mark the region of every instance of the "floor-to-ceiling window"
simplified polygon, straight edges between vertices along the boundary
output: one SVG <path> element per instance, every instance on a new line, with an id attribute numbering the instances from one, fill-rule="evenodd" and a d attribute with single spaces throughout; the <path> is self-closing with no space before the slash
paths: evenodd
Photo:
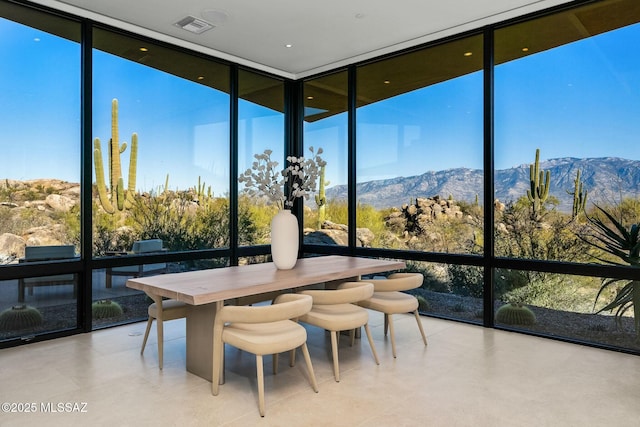
<path id="1" fill-rule="evenodd" d="M 78 327 L 77 298 L 87 294 L 82 278 L 92 281 L 92 302 L 119 305 L 123 313 L 93 322 L 95 327 L 143 318 L 149 301 L 137 292 L 135 305 L 121 297 L 130 296 L 123 282 L 132 276 L 268 260 L 269 223 L 279 206 L 247 192 L 241 174 L 268 158 L 285 168 L 285 156 L 300 148 L 296 136 L 303 135 L 303 154 L 322 148 L 326 165 L 318 199 L 311 197 L 300 211 L 305 244 L 335 252 L 406 259 L 408 268 L 426 275 L 419 292 L 422 313 L 487 324 L 489 306 L 497 313 L 489 324 L 638 352 L 636 319 L 640 318 L 635 253 L 609 253 L 606 230 L 618 231 L 623 245 L 635 238 L 632 226 L 639 221 L 637 163 L 639 65 L 632 53 L 637 36 L 640 7 L 635 0 L 589 2 L 532 19 L 513 22 L 313 77 L 299 84 L 84 21 L 92 36 L 91 67 L 86 68 L 92 104 L 85 104 L 92 129 L 81 151 L 82 112 L 80 22 L 0 0 L 1 118 L 5 157 L 0 162 L 0 252 L 0 309 L 20 317 L 32 306 L 38 326 L 0 330 L 0 342 Z M 93 202 L 84 208 L 92 225 L 90 238 L 82 234 L 80 199 Z M 45 248 L 44 258 L 67 257 L 61 261 L 30 260 L 25 247 Z M 81 177 L 91 174 L 91 197 L 80 191 Z M 496 40 L 492 57 L 483 49 L 485 34 Z M 495 194 L 485 194 L 487 176 L 494 176 Z M 80 259 L 82 245 L 94 255 Z M 482 170 L 489 157 L 496 170 Z M 482 71 L 493 57 L 495 68 Z M 604 262 L 627 264 L 626 270 Z M 496 221 L 485 223 L 488 212 Z M 491 272 L 495 283 L 484 281 Z"/>
<path id="2" fill-rule="evenodd" d="M 482 36 L 473 36 L 362 66 L 357 69 L 356 151 L 357 171 L 356 195 L 358 227 L 371 230 L 371 240 L 363 243 L 373 247 L 451 253 L 482 253 L 483 145 L 483 105 Z"/>
<path id="3" fill-rule="evenodd" d="M 276 176 L 281 180 L 280 171 L 286 167 L 285 152 L 284 82 L 280 79 L 241 69 L 238 74 L 238 170 L 240 174 L 262 173 L 257 168 L 264 167 L 263 172 L 270 171 L 260 176 Z M 239 246 L 270 244 L 270 221 L 279 208 L 280 201 L 278 197 L 264 197 L 265 192 L 252 193 L 258 188 L 245 181 L 240 183 L 238 199 Z M 253 181 L 258 186 L 267 182 Z"/>
<path id="4" fill-rule="evenodd" d="M 640 9 L 637 2 L 611 1 L 591 4 L 495 30 L 495 252 L 499 257 L 578 263 L 600 263 L 602 259 L 628 265 L 637 265 L 633 248 L 638 242 L 630 228 L 640 220 L 640 146 L 637 139 L 640 134 L 640 62 L 633 53 L 640 36 Z M 540 271 L 505 269 L 496 273 L 496 299 L 508 311 L 513 304 L 531 307 L 537 314 L 537 322 L 518 325 L 526 329 L 595 342 L 619 345 L 623 336 L 634 336 L 633 305 L 640 302 L 628 280 L 615 281 L 579 275 L 571 276 Z M 621 237 L 620 253 L 614 252 L 610 242 L 600 241 L 607 229 Z M 610 316 L 625 307 L 615 324 Z M 626 289 L 632 291 L 627 300 L 620 294 Z M 602 228 L 588 218 L 601 222 Z M 630 234 L 617 230 L 618 225 Z M 505 324 L 501 316 L 496 322 Z"/>
<path id="5" fill-rule="evenodd" d="M 93 230 L 93 257 L 153 254 L 229 247 L 230 101 L 230 73 L 229 66 L 157 44 L 96 27 L 93 33 Z M 94 305 L 120 303 L 126 316 L 145 316 L 148 303 L 143 294 L 133 300 L 130 296 L 133 292 L 125 287 L 125 281 L 130 277 L 217 266 L 221 260 L 200 260 L 177 263 L 157 262 L 140 265 L 109 267 L 94 275 L 93 292 Z M 105 322 L 121 320 L 118 315 Z"/>
<path id="6" fill-rule="evenodd" d="M 305 244 L 348 245 L 348 204 L 345 195 L 332 197 L 327 195 L 331 188 L 345 188 L 348 183 L 348 96 L 348 76 L 346 70 L 305 81 L 303 87 L 304 117 L 303 125 L 304 155 L 309 156 L 321 150 L 320 157 L 327 163 L 319 169 L 318 192 L 305 202 L 304 221 L 304 240 Z"/>
<path id="7" fill-rule="evenodd" d="M 33 336 L 78 327 L 77 299 L 83 285 L 79 275 L 70 270 L 72 262 L 80 259 L 80 248 L 80 88 L 81 52 L 80 23 L 2 2 L 0 6 L 0 154 L 0 262 L 5 274 L 16 277 L 0 281 L 0 341 L 20 338 L 29 341 Z M 65 270 L 65 274 L 45 275 L 52 272 Z"/>
<path id="8" fill-rule="evenodd" d="M 358 67 L 356 78 L 356 192 L 357 244 L 367 247 L 427 253 L 466 254 L 484 254 L 483 182 L 483 37 L 475 35 L 430 47 Z M 426 281 L 418 293 L 423 299 L 422 310 L 427 313 L 436 313 L 477 322 L 482 320 L 483 272 L 479 267 L 412 260 L 408 262 L 408 269 L 424 273 Z M 346 185 L 331 192 L 333 197 L 346 197 Z"/>

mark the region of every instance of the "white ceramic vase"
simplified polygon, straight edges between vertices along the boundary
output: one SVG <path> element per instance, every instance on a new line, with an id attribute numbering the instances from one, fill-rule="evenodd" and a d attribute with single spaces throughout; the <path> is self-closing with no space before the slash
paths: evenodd
<path id="1" fill-rule="evenodd" d="M 282 209 L 274 216 L 271 222 L 271 249 L 272 259 L 277 269 L 283 270 L 292 269 L 295 265 L 297 260 L 299 244 L 299 240 L 298 221 L 296 216 L 292 214 L 290 210 L 286 209 Z"/>

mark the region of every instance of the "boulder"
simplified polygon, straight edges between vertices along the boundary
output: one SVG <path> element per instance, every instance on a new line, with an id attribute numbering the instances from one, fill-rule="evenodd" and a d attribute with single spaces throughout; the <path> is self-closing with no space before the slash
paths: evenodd
<path id="1" fill-rule="evenodd" d="M 48 206 L 55 211 L 64 212 L 68 212 L 72 207 L 76 205 L 77 202 L 71 198 L 63 195 L 55 194 L 50 194 L 46 196 L 45 201 Z"/>
<path id="2" fill-rule="evenodd" d="M 8 233 L 4 233 L 0 235 L 0 263 L 5 264 L 19 258 L 24 257 L 26 243 L 21 237 L 14 234 Z"/>

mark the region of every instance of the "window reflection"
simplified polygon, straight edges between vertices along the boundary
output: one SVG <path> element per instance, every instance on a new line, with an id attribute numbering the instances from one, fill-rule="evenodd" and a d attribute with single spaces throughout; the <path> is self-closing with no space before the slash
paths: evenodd
<path id="1" fill-rule="evenodd" d="M 341 72 L 306 81 L 303 88 L 304 108 L 304 156 L 310 155 L 309 148 L 313 147 L 316 151 L 321 148 L 324 152 L 320 155 L 326 163 L 325 168 L 320 170 L 320 178 L 318 184 L 318 193 L 313 195 L 305 204 L 304 226 L 305 230 L 304 243 L 310 244 L 348 245 L 348 205 L 345 197 L 331 197 L 332 188 L 345 187 L 347 183 L 347 146 L 348 128 L 347 97 L 347 88 L 348 82 L 347 71 Z"/>
<path id="2" fill-rule="evenodd" d="M 357 68 L 357 185 L 356 190 L 358 227 L 369 230 L 374 236 L 369 245 L 376 247 L 455 253 L 481 253 L 483 244 L 481 237 L 483 226 L 482 207 L 483 191 L 483 124 L 482 37 L 476 36 L 421 50 Z"/>

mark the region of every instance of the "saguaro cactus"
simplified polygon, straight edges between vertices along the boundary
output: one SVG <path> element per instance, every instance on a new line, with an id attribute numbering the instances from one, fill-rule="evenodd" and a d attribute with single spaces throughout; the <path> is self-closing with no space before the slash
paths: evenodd
<path id="1" fill-rule="evenodd" d="M 135 192 L 137 159 L 138 137 L 136 133 L 132 133 L 130 157 L 128 176 L 128 187 L 125 191 L 122 175 L 120 156 L 127 148 L 126 142 L 123 142 L 121 146 L 119 140 L 118 117 L 118 103 L 117 99 L 112 99 L 112 110 L 111 137 L 108 151 L 110 196 L 108 193 L 105 180 L 102 150 L 99 137 L 94 139 L 94 161 L 96 177 L 96 183 L 101 204 L 105 211 L 111 214 L 131 207 L 133 203 L 133 196 Z"/>
<path id="2" fill-rule="evenodd" d="M 580 178 L 580 171 L 578 168 L 574 185 L 574 193 L 567 191 L 568 194 L 573 195 L 572 218 L 575 218 L 584 210 L 586 203 L 588 191 L 583 188 L 583 183 Z"/>
<path id="3" fill-rule="evenodd" d="M 540 150 L 536 148 L 535 163 L 530 165 L 530 188 L 527 192 L 527 196 L 532 205 L 534 215 L 538 213 L 542 207 L 542 205 L 548 197 L 550 184 L 550 170 L 544 171 L 540 170 L 539 163 L 539 156 Z"/>
<path id="4" fill-rule="evenodd" d="M 330 184 L 329 182 L 325 182 L 325 165 L 320 166 L 319 183 L 319 188 L 318 193 L 315 197 L 315 200 L 318 207 L 318 217 L 317 230 L 321 229 L 326 217 L 326 199 L 325 186 Z"/>

